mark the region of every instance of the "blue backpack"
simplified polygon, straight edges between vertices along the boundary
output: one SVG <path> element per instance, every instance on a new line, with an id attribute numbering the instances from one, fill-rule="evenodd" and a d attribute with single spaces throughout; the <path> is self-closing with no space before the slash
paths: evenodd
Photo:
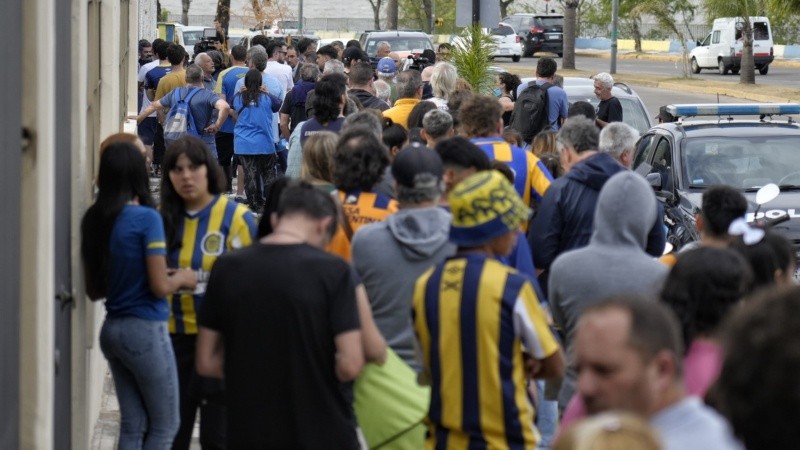
<path id="1" fill-rule="evenodd" d="M 187 87 L 183 95 L 180 95 L 182 89 L 176 89 L 171 93 L 173 106 L 170 109 L 167 115 L 164 126 L 164 139 L 166 145 L 189 134 L 200 137 L 200 133 L 196 128 L 194 120 L 193 120 L 189 103 L 192 97 L 202 89 Z"/>

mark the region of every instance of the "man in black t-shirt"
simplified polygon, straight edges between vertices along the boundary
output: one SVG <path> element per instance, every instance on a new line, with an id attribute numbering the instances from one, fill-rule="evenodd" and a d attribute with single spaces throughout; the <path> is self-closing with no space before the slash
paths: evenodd
<path id="1" fill-rule="evenodd" d="M 604 128 L 608 123 L 615 122 L 623 122 L 623 112 L 620 100 L 613 96 L 612 91 L 614 84 L 613 78 L 609 73 L 601 72 L 592 77 L 594 81 L 594 92 L 600 101 L 597 112 L 595 122 L 600 129 Z"/>
<path id="2" fill-rule="evenodd" d="M 226 379 L 228 449 L 359 449 L 353 412 L 340 384 L 357 378 L 364 361 L 354 283 L 348 263 L 321 250 L 336 229 L 336 207 L 333 198 L 305 183 L 287 187 L 281 196 L 274 231 L 255 245 L 220 257 L 211 272 L 205 299 L 198 315 L 197 371 L 203 375 Z"/>

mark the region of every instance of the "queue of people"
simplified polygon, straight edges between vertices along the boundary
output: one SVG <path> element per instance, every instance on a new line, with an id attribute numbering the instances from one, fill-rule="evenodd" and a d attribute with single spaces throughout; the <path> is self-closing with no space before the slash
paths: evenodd
<path id="1" fill-rule="evenodd" d="M 233 46 L 226 69 L 216 71 L 210 55 L 183 69 L 184 55 L 168 43 L 152 45 L 159 60 L 144 73 L 145 104 L 137 117 L 142 138 L 123 134 L 110 137 L 101 148 L 96 200 L 86 213 L 80 229 L 88 295 L 105 301 L 107 314 L 99 339 L 114 380 L 121 411 L 119 448 L 188 449 L 199 409 L 202 448 L 369 449 L 473 448 L 662 450 L 794 448 L 792 427 L 783 425 L 800 403 L 795 392 L 798 289 L 789 287 L 797 264 L 789 243 L 782 236 L 744 222 L 747 202 L 738 190 L 719 185 L 706 189 L 696 221 L 701 238 L 694 248 L 662 256 L 665 245 L 662 207 L 647 182 L 630 168 L 638 133 L 621 121 L 604 73 L 594 77 L 601 108 L 564 102 L 553 59 L 539 58 L 536 86 L 520 86 L 514 75 L 499 75 L 494 96 L 473 92 L 446 60 L 432 67 L 428 95 L 424 75 L 412 69 L 386 75 L 395 66 L 390 47 L 380 46 L 386 56 L 373 68 L 354 42 L 311 51 L 305 41 L 292 48 L 304 60 L 289 68 L 282 42 L 264 42 L 249 49 Z M 167 142 L 160 163 L 159 201 L 154 200 L 148 184 L 150 150 L 145 144 L 159 141 L 159 114 L 170 118 L 181 101 L 187 101 L 194 132 Z M 520 120 L 517 101 L 535 105 L 542 90 L 542 128 L 527 142 L 522 130 L 506 127 Z M 397 97 L 378 95 L 380 82 L 392 83 Z M 234 177 L 247 196 L 245 205 L 232 193 Z"/>

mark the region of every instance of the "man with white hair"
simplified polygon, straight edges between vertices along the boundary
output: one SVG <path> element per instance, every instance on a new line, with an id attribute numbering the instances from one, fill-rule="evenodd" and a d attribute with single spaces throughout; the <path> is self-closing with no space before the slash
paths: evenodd
<path id="1" fill-rule="evenodd" d="M 434 149 L 437 143 L 443 140 L 451 138 L 454 134 L 453 121 L 452 116 L 448 112 L 437 109 L 426 112 L 423 118 L 423 127 L 421 131 L 421 135 L 429 149 Z"/>
<path id="2" fill-rule="evenodd" d="M 376 46 L 376 57 L 379 59 L 386 57 L 388 57 L 391 52 L 391 45 L 386 41 L 380 41 Z"/>
<path id="3" fill-rule="evenodd" d="M 613 78 L 609 73 L 602 72 L 593 76 L 594 84 L 594 93 L 600 101 L 597 112 L 597 116 L 595 120 L 596 125 L 601 129 L 612 122 L 623 122 L 623 112 L 620 100 L 613 96 L 612 91 L 614 84 Z"/>
<path id="4" fill-rule="evenodd" d="M 391 87 L 386 81 L 379 79 L 373 81 L 373 87 L 375 90 L 375 96 L 382 100 L 391 106 L 391 93 L 392 95 Z"/>
<path id="5" fill-rule="evenodd" d="M 203 70 L 203 84 L 205 88 L 213 91 L 216 86 L 216 82 L 212 76 L 215 70 L 215 66 L 212 58 L 206 53 L 200 53 L 195 56 L 195 61 L 193 62 Z"/>
<path id="6" fill-rule="evenodd" d="M 637 142 L 639 138 L 639 134 L 637 130 L 622 122 L 615 122 L 609 124 L 603 128 L 599 136 L 599 140 L 598 149 L 602 152 L 608 153 L 624 167 L 630 170 L 633 162 L 633 156 Z"/>

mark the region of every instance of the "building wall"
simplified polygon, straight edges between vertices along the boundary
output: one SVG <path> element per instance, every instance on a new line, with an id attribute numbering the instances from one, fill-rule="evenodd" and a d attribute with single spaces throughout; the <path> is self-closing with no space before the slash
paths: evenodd
<path id="1" fill-rule="evenodd" d="M 103 137 L 122 130 L 126 114 L 135 108 L 135 61 L 140 3 L 135 0 L 70 0 L 72 15 L 55 18 L 56 0 L 24 0 L 20 37 L 24 62 L 20 66 L 22 102 L 21 117 L 23 126 L 30 130 L 32 140 L 22 153 L 21 180 L 17 191 L 24 199 L 19 211 L 21 256 L 20 261 L 19 298 L 0 301 L 18 301 L 20 312 L 19 328 L 20 356 L 18 364 L 20 391 L 19 420 L 19 449 L 53 449 L 54 409 L 54 309 L 56 292 L 61 290 L 54 285 L 54 269 L 58 263 L 70 265 L 73 298 L 70 342 L 72 358 L 69 362 L 72 378 L 70 409 L 60 420 L 69 420 L 72 443 L 56 443 L 59 448 L 89 449 L 94 424 L 97 420 L 106 365 L 98 346 L 98 333 L 104 314 L 102 303 L 92 303 L 85 297 L 79 251 L 81 218 L 92 199 L 92 185 L 97 165 L 97 150 Z M 68 217 L 54 217 L 55 184 L 54 128 L 69 120 L 71 211 Z M 54 81 L 60 70 L 70 72 L 69 117 L 55 117 Z M 63 261 L 55 261 L 54 231 L 58 227 L 70 227 L 69 244 L 71 249 Z M 71 67 L 54 67 L 56 51 L 70 51 Z M 70 36 L 55 36 L 55 24 L 64 20 L 70 21 Z"/>

